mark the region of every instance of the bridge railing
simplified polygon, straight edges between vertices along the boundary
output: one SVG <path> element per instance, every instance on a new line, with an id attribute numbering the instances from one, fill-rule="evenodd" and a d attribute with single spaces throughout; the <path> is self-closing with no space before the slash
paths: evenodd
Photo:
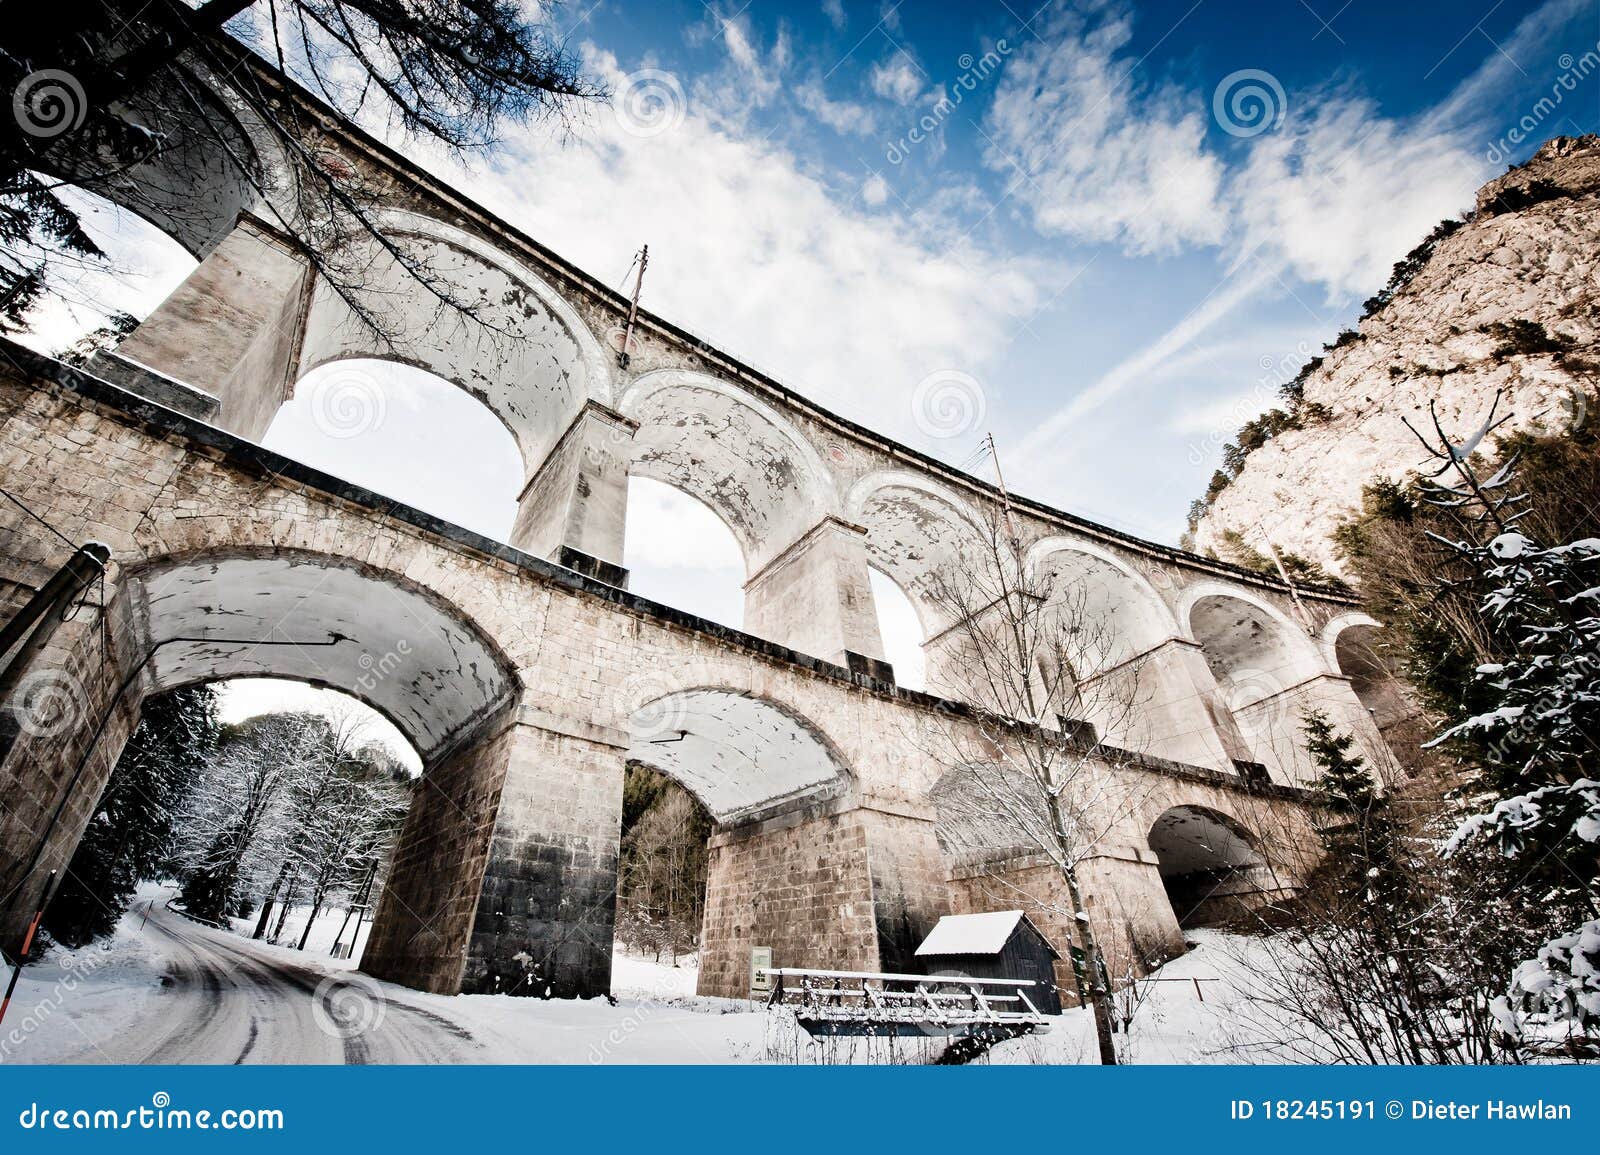
<path id="1" fill-rule="evenodd" d="M 796 968 L 759 968 L 756 973 L 772 981 L 767 1006 L 791 1010 L 798 1024 L 812 1035 L 864 1035 L 997 1036 L 1048 1030 L 1048 1019 L 1028 997 L 1028 989 L 1038 985 L 1031 980 L 819 970 Z"/>

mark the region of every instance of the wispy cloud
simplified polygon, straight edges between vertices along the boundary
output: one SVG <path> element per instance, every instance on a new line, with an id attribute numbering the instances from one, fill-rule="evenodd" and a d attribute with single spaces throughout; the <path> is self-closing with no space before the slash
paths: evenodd
<path id="1" fill-rule="evenodd" d="M 1008 61 L 984 125 L 989 144 L 984 160 L 991 168 L 1018 175 L 1015 194 L 1040 232 L 1079 241 L 1112 243 L 1133 254 L 1170 253 L 1189 246 L 1216 244 L 1224 238 L 1226 221 L 1221 201 L 1223 164 L 1204 147 L 1209 123 L 1204 108 L 1174 89 L 1150 86 L 1139 73 L 1139 60 L 1126 51 L 1133 34 L 1131 15 L 1091 18 L 1060 5 L 1037 22 L 1038 35 Z"/>

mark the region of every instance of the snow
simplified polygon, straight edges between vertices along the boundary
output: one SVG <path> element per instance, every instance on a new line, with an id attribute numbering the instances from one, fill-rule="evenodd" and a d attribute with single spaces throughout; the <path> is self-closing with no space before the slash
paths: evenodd
<path id="1" fill-rule="evenodd" d="M 329 958 L 335 937 L 343 926 L 343 943 L 349 946 L 356 917 L 351 916 L 347 926 L 345 907 L 324 908 L 317 917 L 306 945 L 306 952 Z M 276 939 L 276 943 L 289 947 L 297 947 L 311 909 L 306 904 L 291 907 L 282 932 Z M 369 913 L 361 924 L 351 965 L 358 965 L 361 951 L 365 946 L 372 927 Z M 235 930 L 246 937 L 253 936 L 257 919 L 253 917 L 248 919 L 231 919 Z M 276 926 L 278 911 L 274 909 L 270 921 L 271 926 Z"/>
<path id="2" fill-rule="evenodd" d="M 698 957 L 692 954 L 681 956 L 675 961 L 663 962 L 628 953 L 620 947 L 613 954 L 611 990 L 614 995 L 664 999 L 694 997 L 698 976 Z"/>
<path id="3" fill-rule="evenodd" d="M 1271 973 L 1268 956 L 1274 940 L 1199 929 L 1185 932 L 1193 949 L 1114 997 L 1119 1014 L 1134 1005 L 1132 1030 L 1116 1034 L 1120 1062 L 1140 1064 L 1206 1064 L 1296 1062 L 1305 1060 L 1277 1046 L 1272 1027 L 1259 1007 L 1251 1007 L 1248 1026 L 1241 1019 L 1243 972 Z M 999 1044 L 989 1052 L 986 1061 L 997 1064 L 1091 1064 L 1099 1061 L 1092 1013 L 1086 1008 L 1073 1008 L 1054 1020 L 1049 1034 L 1025 1036 Z"/>
<path id="4" fill-rule="evenodd" d="M 196 952 L 236 960 L 235 969 L 283 967 L 369 988 L 388 1009 L 372 1042 L 371 1060 L 465 1063 L 867 1063 L 932 1061 L 943 1048 L 942 1040 L 811 1040 L 786 1017 L 755 1002 L 692 996 L 697 970 L 690 958 L 661 962 L 621 952 L 614 957 L 613 999 L 539 1000 L 502 995 L 436 996 L 350 974 L 353 961 L 330 959 L 323 950 L 302 952 L 189 923 L 162 908 L 171 890 L 146 887 L 111 939 L 75 952 L 53 949 L 43 961 L 27 969 L 0 1035 L 0 1061 L 31 1063 L 138 1061 L 163 1039 L 177 1039 L 177 1053 L 163 1053 L 159 1061 L 233 1062 L 245 1031 L 253 1042 L 246 1062 L 340 1062 L 339 1044 L 319 1028 L 303 988 L 224 982 L 225 1002 L 208 1001 L 182 967 L 193 964 Z M 1116 1036 L 1127 1062 L 1148 1063 L 1295 1061 L 1296 1056 L 1261 1039 L 1263 1024 L 1253 1007 L 1255 1037 L 1246 1037 L 1240 1025 L 1239 967 L 1263 972 L 1270 940 L 1195 930 L 1192 950 L 1117 998 L 1124 1009 L 1136 1005 L 1133 1032 Z M 1091 1014 L 1078 1008 L 1051 1021 L 1051 1030 L 998 1044 L 983 1061 L 998 1063 L 1094 1063 L 1097 1055 Z M 1014 911 L 985 922 L 1015 927 Z M 329 918 L 328 943 L 338 921 Z M 146 904 L 154 906 L 145 928 Z"/>
<path id="5" fill-rule="evenodd" d="M 147 883 L 139 889 L 133 906 L 111 936 L 73 951 L 54 944 L 40 960 L 24 968 L 0 1031 L 0 1062 L 58 1062 L 88 1041 L 113 1033 L 142 1014 L 152 1013 L 162 990 L 162 960 L 157 942 L 141 930 L 147 902 L 164 902 L 172 892 Z"/>
<path id="6" fill-rule="evenodd" d="M 916 956 L 981 955 L 1000 953 L 1023 915 L 1021 910 L 943 916 L 915 952 Z"/>
<path id="7" fill-rule="evenodd" d="M 1511 531 L 1498 536 L 1489 543 L 1489 551 L 1496 558 L 1506 560 L 1521 557 L 1532 544 L 1528 538 L 1519 532 Z"/>

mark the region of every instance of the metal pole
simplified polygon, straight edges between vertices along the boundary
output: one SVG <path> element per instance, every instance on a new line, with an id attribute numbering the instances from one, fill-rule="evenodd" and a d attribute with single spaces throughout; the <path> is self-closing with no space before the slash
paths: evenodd
<path id="1" fill-rule="evenodd" d="M 16 685 L 25 674 L 31 657 L 53 633 L 53 627 L 45 628 L 41 623 L 73 602 L 94 579 L 102 574 L 110 556 L 107 546 L 91 541 L 83 545 L 58 569 L 0 629 L 0 698 L 0 702 L 7 701 Z M 13 649 L 17 651 L 8 661 L 4 659 Z"/>
<path id="2" fill-rule="evenodd" d="M 995 466 L 998 487 L 1001 492 L 1003 512 L 1013 551 L 1020 554 L 1020 538 L 1015 527 L 1008 490 L 1004 481 L 996 444 L 992 432 L 985 435 Z"/>
<path id="3" fill-rule="evenodd" d="M 618 355 L 620 367 L 627 368 L 630 361 L 629 347 L 635 327 L 643 278 L 648 262 L 648 244 L 642 247 L 638 257 L 638 272 L 621 349 Z"/>
<path id="4" fill-rule="evenodd" d="M 20 977 L 21 970 L 29 955 L 34 938 L 52 893 L 57 871 L 53 870 L 49 873 L 45 890 L 37 910 L 30 923 L 3 998 L 0 1002 L 0 1022 L 2 1022 Z"/>

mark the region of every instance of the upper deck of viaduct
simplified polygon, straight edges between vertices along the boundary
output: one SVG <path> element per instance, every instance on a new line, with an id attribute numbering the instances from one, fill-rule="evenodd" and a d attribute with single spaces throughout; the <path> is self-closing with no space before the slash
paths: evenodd
<path id="1" fill-rule="evenodd" d="M 196 85 L 213 94 L 207 122 L 126 182 L 99 189 L 165 228 L 201 261 L 192 275 L 95 372 L 250 440 L 259 440 L 304 374 L 338 359 L 373 357 L 418 365 L 470 392 L 506 426 L 520 451 L 525 476 L 510 544 L 622 586 L 628 477 L 662 480 L 708 505 L 730 529 L 745 556 L 745 629 L 799 652 L 881 674 L 883 654 L 867 567 L 891 577 L 915 607 L 928 645 L 930 691 L 951 690 L 940 670 L 940 635 L 950 626 L 930 590 L 934 571 L 977 549 L 998 495 L 992 486 L 823 409 L 683 329 L 641 308 L 622 357 L 629 301 L 361 131 L 259 63 L 254 71 L 304 111 L 305 134 L 290 157 L 283 136 L 257 125 L 224 85 Z M 1011 508 L 1030 568 L 1091 591 L 1090 604 L 1146 664 L 1190 667 L 1204 658 L 1198 709 L 1137 736 L 1159 754 L 1204 765 L 1295 762 L 1295 752 L 1235 732 L 1229 714 L 1249 713 L 1265 700 L 1329 695 L 1329 679 L 1341 679 L 1340 638 L 1373 625 L 1334 590 L 1290 590 L 1274 579 L 1118 532 L 1017 496 Z M 311 212 L 299 182 L 307 162 L 333 173 L 383 237 L 358 230 L 320 276 L 287 236 Z M 440 302 L 439 285 L 472 308 L 465 313 Z"/>

